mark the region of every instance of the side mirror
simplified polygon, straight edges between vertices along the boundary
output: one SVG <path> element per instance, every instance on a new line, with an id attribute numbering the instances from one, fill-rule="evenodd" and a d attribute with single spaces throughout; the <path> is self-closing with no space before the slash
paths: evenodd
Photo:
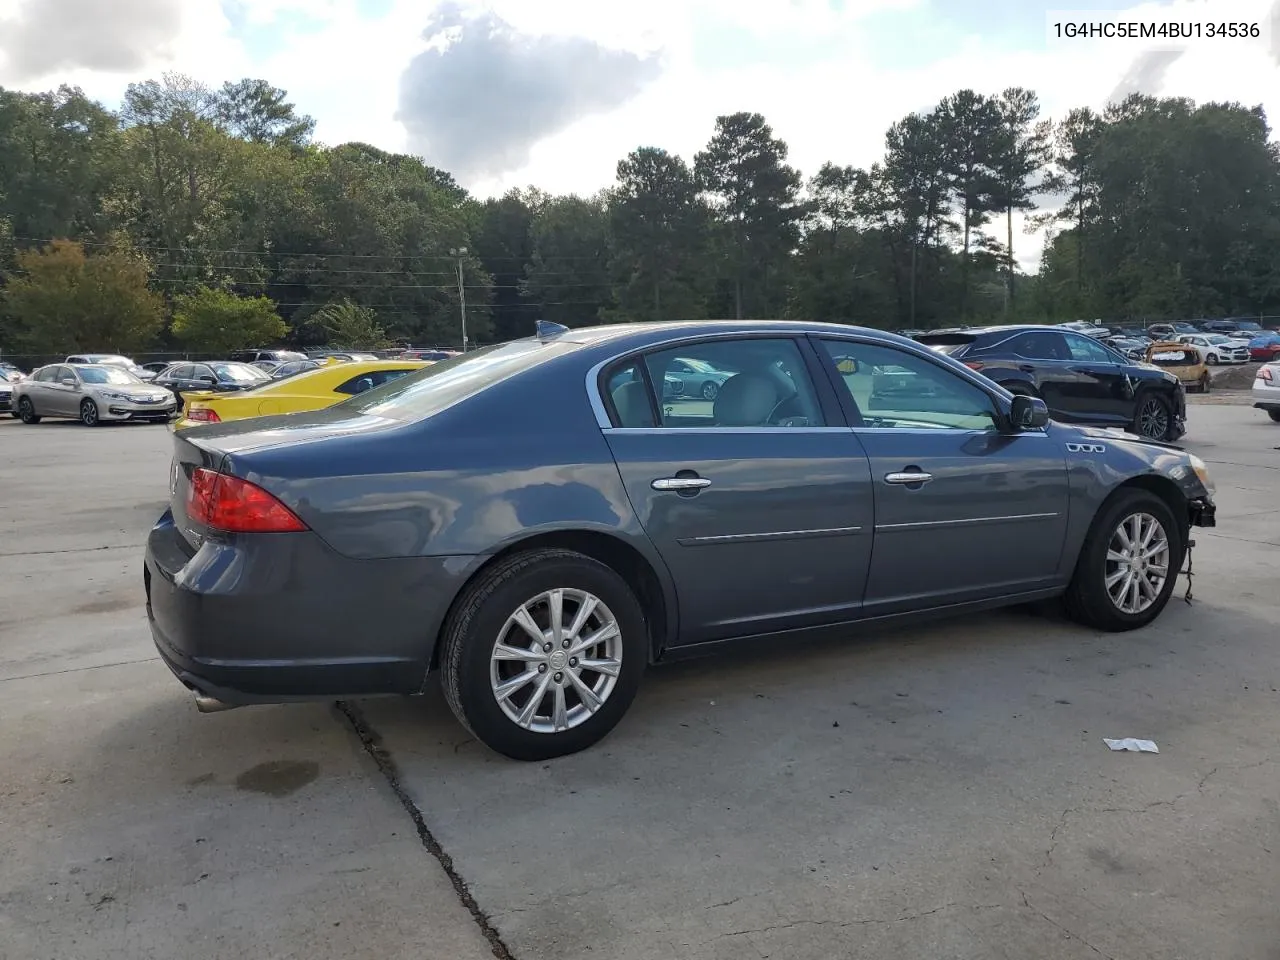
<path id="1" fill-rule="evenodd" d="M 1044 401 L 1038 398 L 1022 395 L 1014 395 L 1010 410 L 1010 421 L 1015 430 L 1033 430 L 1045 427 L 1049 421 L 1049 411 Z"/>
<path id="2" fill-rule="evenodd" d="M 212 384 L 216 384 L 217 382 L 216 378 L 210 375 L 206 375 L 199 378 L 199 382 L 207 383 Z"/>
<path id="3" fill-rule="evenodd" d="M 63 385 L 74 387 L 77 385 L 77 380 L 73 377 L 64 377 L 59 381 Z"/>

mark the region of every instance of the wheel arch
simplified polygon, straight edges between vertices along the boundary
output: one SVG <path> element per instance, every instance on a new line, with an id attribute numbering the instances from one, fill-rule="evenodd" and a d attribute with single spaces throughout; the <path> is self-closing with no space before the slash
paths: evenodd
<path id="1" fill-rule="evenodd" d="M 472 585 L 486 570 L 515 554 L 542 549 L 564 549 L 583 554 L 611 568 L 632 586 L 645 613 L 649 631 L 649 654 L 651 662 L 657 659 L 675 635 L 677 610 L 674 588 L 664 571 L 660 572 L 645 554 L 618 535 L 598 530 L 576 528 L 537 532 L 510 543 L 486 558 L 472 570 L 454 598 L 449 610 L 441 622 L 433 647 L 429 666 L 432 671 L 438 669 L 442 638 L 456 607 L 460 605 Z"/>

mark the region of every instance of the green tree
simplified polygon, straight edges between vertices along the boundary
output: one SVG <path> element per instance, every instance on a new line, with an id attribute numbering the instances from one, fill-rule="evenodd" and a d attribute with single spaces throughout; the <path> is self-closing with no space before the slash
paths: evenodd
<path id="1" fill-rule="evenodd" d="M 122 171 L 120 156 L 121 142 L 117 118 L 98 103 L 88 99 L 79 88 L 63 86 L 54 92 L 30 94 L 0 89 L 0 219 L 10 220 L 11 235 L 24 245 L 57 237 L 75 237 L 84 240 L 104 240 L 117 221 L 112 205 Z"/>
<path id="2" fill-rule="evenodd" d="M 707 280 L 705 270 L 708 216 L 693 175 L 684 160 L 661 149 L 648 147 L 633 151 L 617 165 L 617 184 L 610 197 L 609 219 L 612 236 L 610 271 L 614 279 L 613 293 L 618 306 L 611 318 L 621 320 L 703 319 L 706 315 Z"/>
<path id="3" fill-rule="evenodd" d="M 233 135 L 254 143 L 300 147 L 308 142 L 316 124 L 311 117 L 297 114 L 294 105 L 287 101 L 287 92 L 271 85 L 266 80 L 246 78 L 234 83 L 226 82 L 215 98 L 214 112 L 221 126 Z"/>
<path id="4" fill-rule="evenodd" d="M 477 209 L 478 224 L 473 234 L 474 250 L 482 268 L 492 277 L 492 299 L 493 333 L 496 339 L 502 341 L 530 335 L 540 314 L 539 307 L 525 298 L 521 287 L 527 265 L 531 263 L 533 254 L 532 225 L 549 198 L 541 191 L 531 188 L 526 190 L 512 189 L 501 197 L 486 200 Z"/>
<path id="5" fill-rule="evenodd" d="M 959 211 L 962 240 L 961 278 L 958 311 L 961 318 L 968 318 L 974 232 L 983 227 L 997 208 L 995 196 L 997 187 L 994 169 L 1002 121 L 996 101 L 966 88 L 944 99 L 935 112 L 946 149 L 942 170 L 947 176 Z"/>
<path id="6" fill-rule="evenodd" d="M 385 332 L 378 322 L 375 311 L 367 307 L 362 307 L 348 300 L 339 300 L 327 304 L 314 313 L 309 319 L 309 323 L 321 329 L 330 345 L 351 349 L 378 349 L 391 345 Z"/>
<path id="7" fill-rule="evenodd" d="M 1088 222 L 1097 197 L 1098 187 L 1094 156 L 1103 128 L 1103 119 L 1088 107 L 1072 109 L 1055 130 L 1051 157 L 1054 166 L 1045 184 L 1047 189 L 1066 194 L 1066 203 L 1056 212 L 1051 212 L 1052 219 L 1071 224 L 1076 238 L 1071 244 L 1074 260 L 1077 297 L 1083 296 L 1086 281 L 1084 263 Z"/>
<path id="8" fill-rule="evenodd" d="M 779 282 L 785 271 L 788 258 L 799 240 L 799 222 L 804 212 L 797 202 L 801 175 L 787 164 L 788 145 L 776 137 L 761 114 L 744 112 L 717 117 L 714 134 L 705 149 L 695 156 L 695 172 L 699 185 L 707 195 L 724 232 L 734 315 L 740 319 L 747 315 L 765 316 L 779 312 L 785 297 L 785 286 Z"/>
<path id="9" fill-rule="evenodd" d="M 227 353 L 234 350 L 261 346 L 278 341 L 287 331 L 286 325 L 276 312 L 272 301 L 266 297 L 243 298 L 221 289 L 201 287 L 191 293 L 178 296 L 174 302 L 172 334 L 191 350 L 213 353 Z"/>
<path id="10" fill-rule="evenodd" d="M 956 228 L 953 224 L 948 169 L 951 145 L 941 112 L 936 111 L 928 115 L 910 114 L 886 132 L 886 154 L 882 166 L 874 167 L 863 204 L 891 252 L 895 266 L 893 275 L 899 292 L 900 315 L 905 311 L 906 326 L 915 328 L 919 322 L 922 269 L 927 267 L 935 277 L 940 274 L 945 237 Z"/>
<path id="11" fill-rule="evenodd" d="M 533 253 L 520 289 L 527 299 L 538 304 L 542 318 L 571 327 L 598 324 L 602 313 L 613 306 L 608 264 L 610 240 L 608 212 L 602 197 L 583 198 L 571 195 L 552 199 L 540 210 L 531 227 Z"/>
<path id="12" fill-rule="evenodd" d="M 148 264 L 123 246 L 88 257 L 80 244 L 61 239 L 41 249 L 23 252 L 17 256 L 18 274 L 9 279 L 4 292 L 5 308 L 18 341 L 28 350 L 38 353 L 89 351 L 131 352 L 152 343 L 163 322 L 163 301 L 147 289 Z"/>
<path id="13" fill-rule="evenodd" d="M 1040 186 L 1040 176 L 1050 158 L 1050 141 L 1053 126 L 1047 121 L 1038 122 L 1040 108 L 1037 96 L 1030 90 L 1015 87 L 1004 90 L 996 102 L 1000 126 L 992 163 L 994 186 L 992 197 L 995 212 L 1004 212 L 1006 221 L 1006 240 L 1004 254 L 1006 273 L 1004 308 L 1006 315 L 1011 310 L 1014 302 L 1016 265 L 1013 240 L 1013 214 L 1015 210 L 1029 210 L 1035 208 L 1035 198 Z"/>

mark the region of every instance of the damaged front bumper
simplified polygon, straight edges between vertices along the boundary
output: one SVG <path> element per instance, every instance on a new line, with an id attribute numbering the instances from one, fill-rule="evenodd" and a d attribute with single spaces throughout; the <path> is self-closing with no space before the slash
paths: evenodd
<path id="1" fill-rule="evenodd" d="M 1189 499 L 1188 504 L 1189 519 L 1192 526 L 1211 528 L 1216 526 L 1216 506 L 1208 497 Z"/>

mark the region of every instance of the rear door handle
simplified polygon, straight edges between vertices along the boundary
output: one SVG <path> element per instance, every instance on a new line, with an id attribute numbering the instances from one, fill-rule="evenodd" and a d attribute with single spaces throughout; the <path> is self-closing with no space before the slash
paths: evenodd
<path id="1" fill-rule="evenodd" d="M 908 484 L 921 484 L 929 481 L 933 478 L 931 474 L 920 471 L 909 471 L 905 472 L 897 472 L 886 474 L 884 478 L 886 483 L 903 485 Z"/>
<path id="2" fill-rule="evenodd" d="M 696 490 L 708 487 L 712 484 L 709 479 L 698 477 L 671 477 L 652 480 L 651 486 L 653 490 L 666 491 Z"/>

